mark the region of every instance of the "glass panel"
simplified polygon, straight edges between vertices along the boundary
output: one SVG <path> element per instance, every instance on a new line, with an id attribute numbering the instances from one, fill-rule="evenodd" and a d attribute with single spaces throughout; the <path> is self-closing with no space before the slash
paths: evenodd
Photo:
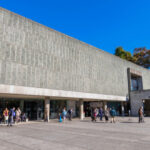
<path id="1" fill-rule="evenodd" d="M 136 79 L 131 79 L 131 90 L 133 91 L 137 91 L 138 89 L 138 80 Z"/>

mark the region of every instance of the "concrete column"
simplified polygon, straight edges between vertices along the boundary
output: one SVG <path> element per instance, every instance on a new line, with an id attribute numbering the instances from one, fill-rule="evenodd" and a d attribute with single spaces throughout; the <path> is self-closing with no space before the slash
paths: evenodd
<path id="1" fill-rule="evenodd" d="M 80 104 L 80 119 L 83 120 L 84 118 L 84 104 L 82 99 L 79 100 Z"/>
<path id="2" fill-rule="evenodd" d="M 123 117 L 124 115 L 124 104 L 125 103 L 121 102 L 121 111 Z"/>
<path id="3" fill-rule="evenodd" d="M 105 111 L 107 108 L 107 102 L 105 100 L 103 103 L 103 110 Z"/>
<path id="4" fill-rule="evenodd" d="M 24 109 L 24 100 L 21 100 L 20 103 L 20 109 L 23 113 Z M 17 108 L 16 107 L 16 109 L 17 109 Z"/>
<path id="5" fill-rule="evenodd" d="M 45 103 L 44 116 L 44 120 L 48 122 L 49 122 L 50 114 L 50 101 L 48 97 L 46 97 L 44 101 Z"/>

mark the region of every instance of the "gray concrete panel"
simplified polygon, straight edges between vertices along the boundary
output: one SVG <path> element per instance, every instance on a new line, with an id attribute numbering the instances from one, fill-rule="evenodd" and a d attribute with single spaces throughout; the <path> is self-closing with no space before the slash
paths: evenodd
<path id="1" fill-rule="evenodd" d="M 1 62 L 0 83 L 3 84 L 8 84 L 22 86 L 53 89 L 71 91 L 104 94 L 124 96 L 128 95 L 127 68 L 131 68 L 136 70 L 142 73 L 143 81 L 143 89 L 150 89 L 150 71 L 127 61 L 121 59 L 115 56 L 94 47 L 56 31 L 37 23 L 8 11 L 0 7 L 0 64 Z"/>

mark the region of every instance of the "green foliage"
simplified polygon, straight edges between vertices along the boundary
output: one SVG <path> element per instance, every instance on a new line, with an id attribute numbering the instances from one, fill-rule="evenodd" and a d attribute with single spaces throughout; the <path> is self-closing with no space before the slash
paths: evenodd
<path id="1" fill-rule="evenodd" d="M 133 57 L 137 58 L 136 59 L 136 64 L 140 65 L 146 68 L 149 68 L 150 70 L 150 50 L 149 50 L 144 47 L 145 48 L 135 48 L 134 51 Z"/>
<path id="2" fill-rule="evenodd" d="M 130 52 L 125 51 L 122 47 L 118 47 L 117 49 L 116 47 L 115 54 L 115 55 L 123 59 L 125 59 L 129 61 L 132 61 L 132 56 Z"/>
<path id="3" fill-rule="evenodd" d="M 144 67 L 150 69 L 150 50 L 146 49 L 145 47 L 143 48 L 135 48 L 134 50 L 133 57 L 130 52 L 126 51 L 121 47 L 117 47 L 119 48 L 116 48 L 115 53 L 115 55 L 123 59 L 125 59 L 132 62 Z"/>

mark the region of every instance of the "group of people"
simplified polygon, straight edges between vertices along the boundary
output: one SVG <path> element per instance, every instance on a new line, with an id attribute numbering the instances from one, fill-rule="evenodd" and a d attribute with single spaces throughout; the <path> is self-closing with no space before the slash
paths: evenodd
<path id="1" fill-rule="evenodd" d="M 13 126 L 11 125 L 16 122 L 17 123 L 21 121 L 26 121 L 26 117 L 25 113 L 22 113 L 19 107 L 16 110 L 15 107 L 14 107 L 11 109 L 5 108 L 3 112 L 0 115 L 0 125 L 2 121 L 9 126 Z M 106 110 L 102 110 L 104 109 L 102 107 L 98 108 L 92 108 L 91 111 L 91 118 L 92 122 L 97 121 L 97 118 L 99 118 L 101 122 L 105 117 L 105 121 L 108 122 L 111 117 L 111 122 L 114 123 L 115 123 L 116 109 L 115 111 L 114 106 L 111 110 L 111 108 L 106 108 Z M 64 107 L 61 113 L 59 113 L 59 121 L 62 122 L 62 118 L 61 120 L 62 117 L 64 122 L 65 121 L 67 117 L 71 122 L 72 118 L 73 112 L 72 108 L 71 108 L 67 111 L 65 107 Z M 144 116 L 143 107 L 140 107 L 138 111 L 139 119 L 139 123 L 145 122 L 144 121 Z"/>
<path id="2" fill-rule="evenodd" d="M 21 121 L 25 121 L 26 120 L 26 116 L 25 113 L 22 113 L 19 107 L 16 109 L 15 108 L 16 107 L 10 108 L 12 109 L 5 108 L 2 114 L 0 114 L 0 123 L 3 121 L 5 121 L 3 122 L 9 126 L 10 126 L 14 125 L 12 124 L 16 122 L 17 123 Z"/>
<path id="3" fill-rule="evenodd" d="M 101 122 L 103 119 L 104 116 L 106 122 L 108 122 L 110 117 L 111 117 L 111 122 L 114 123 L 115 123 L 116 109 L 115 111 L 114 106 L 112 109 L 108 108 L 105 110 L 104 111 L 102 107 L 98 108 L 100 109 L 97 108 L 91 109 L 91 120 L 96 122 L 98 117 L 99 117 Z"/>
<path id="4" fill-rule="evenodd" d="M 72 117 L 73 111 L 71 107 L 68 111 L 67 111 L 65 107 L 64 107 L 61 114 L 60 112 L 59 115 L 59 122 L 63 122 L 62 121 L 61 119 L 62 117 L 64 122 L 68 116 L 68 118 L 71 122 L 72 121 Z"/>

